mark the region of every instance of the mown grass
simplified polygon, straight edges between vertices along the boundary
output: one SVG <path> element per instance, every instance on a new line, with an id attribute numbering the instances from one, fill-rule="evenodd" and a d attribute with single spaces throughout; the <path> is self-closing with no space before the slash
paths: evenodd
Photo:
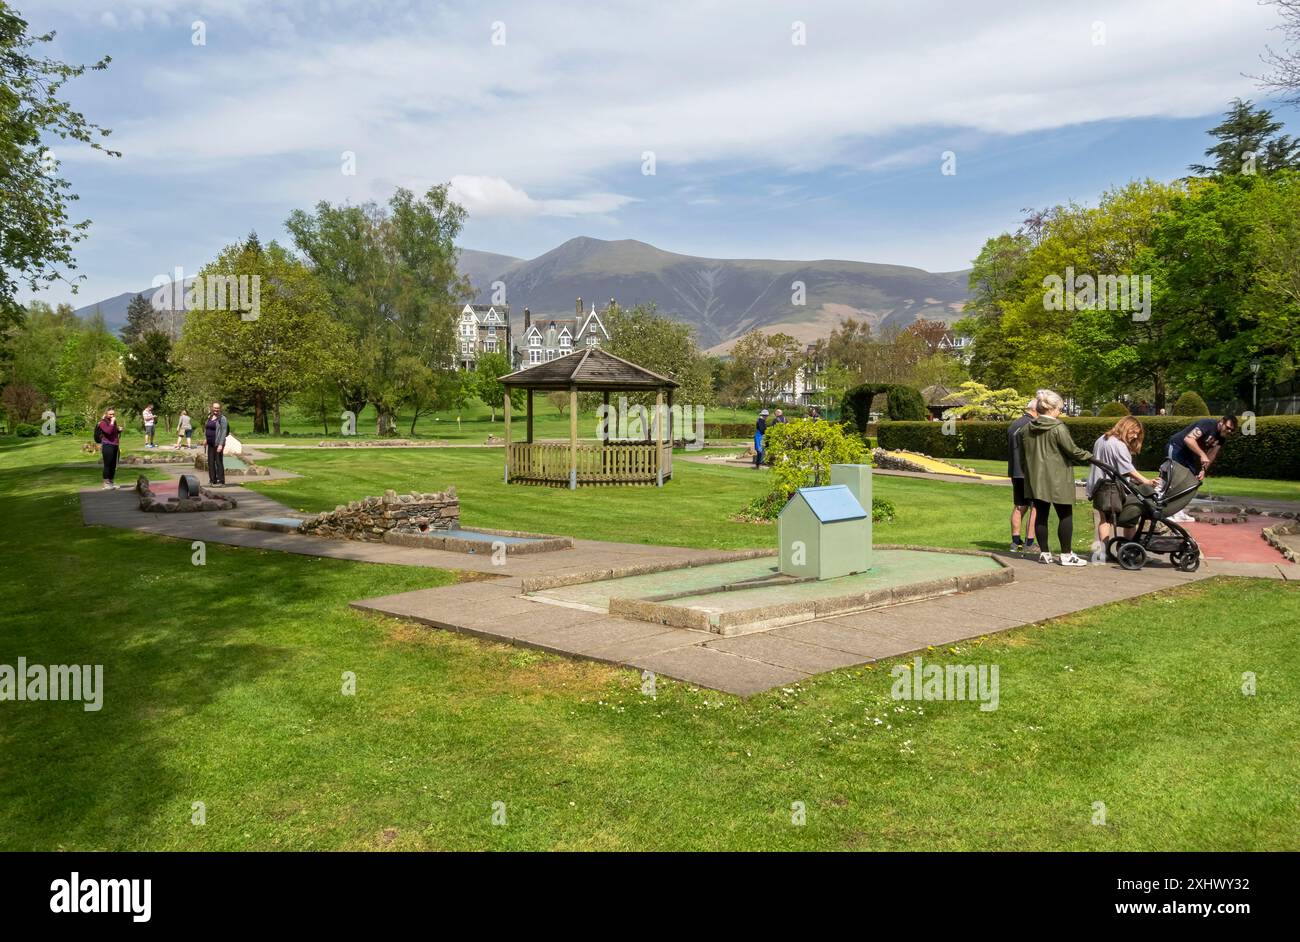
<path id="1" fill-rule="evenodd" d="M 94 471 L 59 466 L 71 457 L 55 443 L 0 448 L 0 489 L 7 515 L 0 537 L 0 663 L 103 663 L 104 709 L 90 714 L 74 703 L 0 702 L 0 847 L 7 849 L 1215 849 L 1294 849 L 1299 846 L 1300 656 L 1294 643 L 1300 600 L 1296 587 L 1260 581 L 1217 580 L 923 654 L 937 662 L 999 665 L 1000 709 L 981 713 L 973 703 L 911 703 L 890 699 L 890 663 L 839 671 L 744 701 L 661 679 L 650 699 L 633 671 L 571 661 L 355 613 L 348 600 L 443 583 L 448 573 L 207 546 L 207 566 L 193 567 L 189 543 L 81 525 L 76 491 Z M 492 454 L 288 454 L 279 462 L 315 476 L 265 490 L 320 504 L 408 481 L 461 487 L 470 513 L 522 526 L 548 510 L 558 526 L 638 540 L 688 533 L 698 544 L 762 542 L 763 531 L 720 522 L 733 501 L 760 487 L 758 472 L 693 466 L 663 492 L 627 488 L 577 493 L 491 486 Z M 954 505 L 947 485 L 880 479 L 877 486 L 900 506 L 893 539 L 956 535 L 954 507 L 964 506 L 968 545 L 1004 503 L 968 486 Z M 356 696 L 341 695 L 342 672 L 356 673 Z M 1240 691 L 1245 670 L 1259 678 L 1254 697 Z M 493 802 L 504 802 L 506 826 L 492 826 Z M 1107 825 L 1092 825 L 1095 802 L 1106 804 Z M 791 824 L 795 801 L 807 808 L 806 825 Z M 198 800 L 206 805 L 206 825 L 190 823 Z"/>

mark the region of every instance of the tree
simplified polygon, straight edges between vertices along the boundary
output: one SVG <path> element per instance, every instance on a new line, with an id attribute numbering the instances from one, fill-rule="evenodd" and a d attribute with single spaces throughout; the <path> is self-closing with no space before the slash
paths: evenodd
<path id="1" fill-rule="evenodd" d="M 120 333 L 122 341 L 129 346 L 133 344 L 146 333 L 161 329 L 161 319 L 151 303 L 142 294 L 138 294 L 129 302 L 126 314 L 126 321 Z"/>
<path id="2" fill-rule="evenodd" d="M 116 158 L 120 152 L 105 149 L 100 141 L 111 132 L 90 122 L 59 95 L 66 82 L 90 70 L 104 70 L 111 60 L 107 56 L 90 66 L 72 65 L 34 53 L 36 45 L 54 41 L 55 32 L 29 36 L 28 25 L 9 4 L 0 0 L 0 328 L 20 322 L 23 314 L 14 297 L 20 284 L 35 292 L 41 284 L 66 278 L 61 271 L 76 269 L 72 246 L 83 239 L 91 221 L 70 222 L 67 205 L 76 198 L 68 181 L 57 175 L 60 163 L 42 143 L 49 136 L 80 142 Z"/>
<path id="3" fill-rule="evenodd" d="M 1288 104 L 1300 104 L 1300 0 L 1267 0 L 1277 9 L 1282 21 L 1276 28 L 1284 37 L 1285 46 L 1278 51 L 1269 46 L 1261 57 L 1272 71 L 1261 80 L 1265 88 L 1276 93 Z"/>
<path id="4" fill-rule="evenodd" d="M 110 332 L 100 313 L 92 315 L 67 337 L 59 354 L 57 369 L 58 385 L 55 399 L 64 411 L 77 415 L 90 423 L 98 419 L 113 393 L 120 385 L 122 361 L 128 348 Z"/>
<path id="5" fill-rule="evenodd" d="M 715 369 L 715 388 L 717 401 L 731 409 L 734 420 L 736 410 L 745 404 L 754 394 L 754 376 L 748 365 L 733 358 L 718 360 Z"/>
<path id="6" fill-rule="evenodd" d="M 964 404 L 947 406 L 943 401 L 939 404 L 945 406 L 945 415 L 950 414 L 957 419 L 998 420 L 1016 418 L 1024 412 L 1025 396 L 1012 387 L 993 390 L 977 382 L 967 380 L 947 398 L 965 400 Z"/>
<path id="7" fill-rule="evenodd" d="M 511 372 L 509 361 L 504 354 L 497 352 L 486 352 L 478 357 L 475 368 L 475 394 L 484 404 L 489 406 L 491 414 L 491 421 L 495 422 L 497 411 L 504 407 L 506 388 L 498 379 Z M 511 399 L 513 406 L 518 404 L 521 393 L 516 389 Z"/>
<path id="8" fill-rule="evenodd" d="M 358 414 L 367 402 L 375 406 L 377 431 L 384 434 L 393 424 L 393 414 L 406 394 L 401 380 L 410 374 L 408 357 L 415 357 L 430 371 L 445 368 L 454 360 L 456 305 L 472 295 L 468 281 L 457 273 L 455 240 L 462 227 L 466 212 L 448 197 L 448 184 L 431 187 L 420 200 L 406 189 L 398 189 L 385 208 L 372 203 L 356 206 L 335 206 L 320 201 L 313 214 L 295 211 L 285 223 L 297 246 L 310 261 L 334 311 L 348 333 L 353 351 L 349 370 L 339 379 L 342 403 Z"/>
<path id="9" fill-rule="evenodd" d="M 328 316 L 328 296 L 309 268 L 283 247 L 273 241 L 263 249 L 248 243 L 231 245 L 199 272 L 203 280 L 237 277 L 257 278 L 260 285 L 259 309 L 253 318 L 242 312 L 203 305 L 188 312 L 178 350 L 178 360 L 194 377 L 199 386 L 219 393 L 221 400 L 248 400 L 253 407 L 255 432 L 265 433 L 273 420 L 275 434 L 280 434 L 280 406 L 293 393 L 336 377 L 347 354 L 345 331 Z"/>
<path id="10" fill-rule="evenodd" d="M 0 405 L 8 419 L 11 432 L 17 424 L 34 422 L 42 414 L 43 400 L 40 391 L 30 385 L 19 383 L 9 383 L 0 393 Z"/>
<path id="11" fill-rule="evenodd" d="M 139 415 L 149 403 L 161 409 L 170 388 L 175 370 L 171 360 L 172 346 L 170 336 L 160 331 L 154 330 L 143 335 L 128 348 L 123 365 L 125 374 L 118 394 L 123 407 Z"/>
<path id="12" fill-rule="evenodd" d="M 1215 158 L 1212 165 L 1194 164 L 1189 167 L 1194 173 L 1204 176 L 1272 171 L 1300 166 L 1300 143 L 1286 135 L 1276 135 L 1283 126 L 1281 122 L 1275 121 L 1270 110 L 1254 107 L 1252 102 L 1237 98 L 1232 101 L 1223 121 L 1208 132 L 1218 142 L 1205 150 L 1205 156 Z"/>
<path id="13" fill-rule="evenodd" d="M 613 354 L 678 382 L 675 399 L 684 406 L 708 406 L 714 402 L 712 379 L 709 363 L 696 346 L 693 329 L 690 325 L 671 319 L 659 313 L 653 303 L 625 309 L 615 306 L 606 313 L 604 319 L 611 336 L 604 348 Z M 645 398 L 650 404 L 654 397 L 630 397 L 634 400 Z"/>
<path id="14" fill-rule="evenodd" d="M 793 337 L 783 333 L 766 334 L 755 328 L 739 340 L 732 349 L 732 359 L 742 365 L 752 379 L 752 386 L 756 395 L 762 404 L 769 405 L 775 402 L 777 396 L 791 384 L 798 368 L 799 344 Z"/>

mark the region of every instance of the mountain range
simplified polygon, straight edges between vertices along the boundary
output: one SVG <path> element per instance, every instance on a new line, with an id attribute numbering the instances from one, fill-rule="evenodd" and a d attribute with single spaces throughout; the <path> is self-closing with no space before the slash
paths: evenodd
<path id="1" fill-rule="evenodd" d="M 653 302 L 661 312 L 693 326 L 700 346 L 720 353 L 751 328 L 785 332 L 806 343 L 827 335 L 846 316 L 866 320 L 878 331 L 904 327 L 921 317 L 950 323 L 959 317 L 967 295 L 967 271 L 933 273 L 911 267 L 842 260 L 719 259 L 676 254 L 636 240 L 604 240 L 578 236 L 531 260 L 461 248 L 457 265 L 472 284 L 477 303 L 489 303 L 501 282 L 517 325 L 526 306 L 535 317 L 573 315 L 576 297 L 602 308 L 611 297 L 624 307 Z M 81 307 L 76 313 L 87 316 L 98 308 L 112 328 L 121 328 L 133 291 Z M 154 288 L 142 291 L 149 298 Z M 795 303 L 801 290 L 803 303 Z"/>

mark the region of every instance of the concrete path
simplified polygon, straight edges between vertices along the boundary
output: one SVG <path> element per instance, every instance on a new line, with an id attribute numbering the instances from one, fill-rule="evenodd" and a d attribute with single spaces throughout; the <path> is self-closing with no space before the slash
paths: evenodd
<path id="1" fill-rule="evenodd" d="M 997 554 L 1015 569 L 1015 583 L 731 637 L 611 616 L 601 611 L 544 601 L 525 592 L 546 582 L 580 574 L 589 579 L 634 572 L 644 567 L 684 566 L 754 555 L 669 547 L 573 540 L 573 549 L 506 558 L 501 566 L 484 556 L 374 543 L 329 540 L 218 525 L 222 516 L 297 516 L 269 497 L 234 486 L 224 489 L 240 503 L 236 511 L 216 513 L 147 514 L 140 511 L 133 491 L 82 490 L 84 523 L 125 528 L 176 538 L 368 562 L 433 567 L 497 577 L 353 602 L 356 609 L 564 655 L 618 664 L 741 696 L 752 695 L 824 672 L 982 636 L 1216 575 L 1233 575 L 1295 580 L 1300 567 L 1209 561 L 1194 574 L 1178 573 L 1161 560 L 1138 572 L 1126 572 L 1112 564 L 1073 569 L 1045 565 L 1010 554 Z"/>

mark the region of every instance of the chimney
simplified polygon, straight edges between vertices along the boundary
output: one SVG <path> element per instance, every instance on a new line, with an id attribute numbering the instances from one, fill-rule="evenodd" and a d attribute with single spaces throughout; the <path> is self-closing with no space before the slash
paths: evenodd
<path id="1" fill-rule="evenodd" d="M 583 317 L 583 307 L 582 298 L 578 297 L 576 301 L 576 315 L 579 320 Z"/>
<path id="2" fill-rule="evenodd" d="M 530 327 L 531 320 L 531 316 L 529 308 L 525 306 L 523 313 L 524 317 L 523 322 L 523 327 L 525 335 L 526 335 Z"/>

